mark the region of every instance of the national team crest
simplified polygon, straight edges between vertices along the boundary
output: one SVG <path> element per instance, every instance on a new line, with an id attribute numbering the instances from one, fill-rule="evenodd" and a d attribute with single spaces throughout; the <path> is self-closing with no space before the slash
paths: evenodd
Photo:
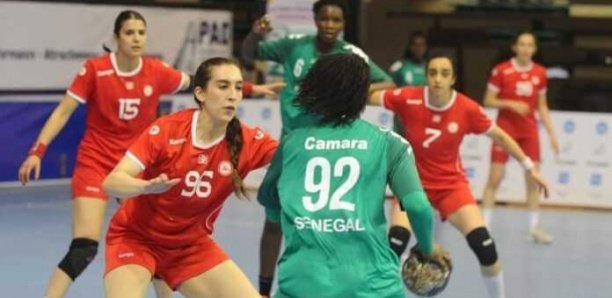
<path id="1" fill-rule="evenodd" d="M 230 176 L 233 170 L 233 166 L 232 166 L 231 162 L 227 161 L 221 161 L 218 168 L 218 172 L 223 176 Z"/>
<path id="2" fill-rule="evenodd" d="M 456 122 L 453 122 L 449 123 L 447 128 L 450 133 L 454 134 L 458 132 L 458 124 Z"/>
<path id="3" fill-rule="evenodd" d="M 200 154 L 197 159 L 197 163 L 203 165 L 205 165 L 209 163 L 209 158 L 208 156 L 204 154 Z"/>
<path id="4" fill-rule="evenodd" d="M 152 95 L 153 91 L 153 89 L 151 85 L 146 85 L 143 90 L 144 95 L 148 97 Z"/>
<path id="5" fill-rule="evenodd" d="M 157 125 L 155 125 L 150 128 L 149 133 L 151 135 L 155 135 L 159 134 L 160 130 L 160 127 Z"/>

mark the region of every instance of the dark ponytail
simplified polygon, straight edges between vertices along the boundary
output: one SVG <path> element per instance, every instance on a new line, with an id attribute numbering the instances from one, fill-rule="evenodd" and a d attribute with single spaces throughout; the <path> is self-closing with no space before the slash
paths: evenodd
<path id="1" fill-rule="evenodd" d="M 229 122 L 226 130 L 225 139 L 228 146 L 228 150 L 230 154 L 230 159 L 233 169 L 231 176 L 233 185 L 234 191 L 239 198 L 249 198 L 247 197 L 243 182 L 238 172 L 239 159 L 240 155 L 243 145 L 243 138 L 241 125 L 239 120 L 235 117 Z"/>

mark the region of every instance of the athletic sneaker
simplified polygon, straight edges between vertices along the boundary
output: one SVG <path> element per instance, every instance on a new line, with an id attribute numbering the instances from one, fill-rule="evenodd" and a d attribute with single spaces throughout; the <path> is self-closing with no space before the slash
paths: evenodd
<path id="1" fill-rule="evenodd" d="M 530 230 L 529 237 L 534 243 L 539 244 L 550 244 L 554 241 L 553 240 L 552 236 L 539 227 L 534 227 L 534 228 Z"/>

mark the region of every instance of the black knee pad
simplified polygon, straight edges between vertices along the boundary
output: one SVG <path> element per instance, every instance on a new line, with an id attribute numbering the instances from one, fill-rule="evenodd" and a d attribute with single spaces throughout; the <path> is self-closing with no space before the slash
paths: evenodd
<path id="1" fill-rule="evenodd" d="M 74 281 L 86 268 L 93 260 L 97 253 L 98 249 L 98 241 L 86 238 L 74 238 L 71 243 L 69 250 L 63 260 L 59 263 L 58 267 L 63 271 Z"/>
<path id="2" fill-rule="evenodd" d="M 411 235 L 410 230 L 400 226 L 392 226 L 389 230 L 388 236 L 389 244 L 392 250 L 400 257 L 408 245 Z"/>
<path id="3" fill-rule="evenodd" d="M 497 262 L 498 258 L 496 249 L 495 244 L 488 231 L 485 227 L 480 227 L 471 231 L 466 237 L 469 245 L 472 250 L 476 255 L 479 260 L 480 264 L 484 266 L 488 266 L 492 265 Z"/>

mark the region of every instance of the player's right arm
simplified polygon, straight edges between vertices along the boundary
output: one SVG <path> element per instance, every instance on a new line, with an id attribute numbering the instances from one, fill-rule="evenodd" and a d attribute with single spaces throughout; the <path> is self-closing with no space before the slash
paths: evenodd
<path id="1" fill-rule="evenodd" d="M 254 22 L 252 29 L 244 40 L 241 49 L 243 62 L 248 66 L 253 64 L 256 59 L 258 55 L 259 42 L 264 38 L 265 34 L 269 33 L 272 29 L 269 16 L 266 15 L 259 19 Z"/>
<path id="2" fill-rule="evenodd" d="M 103 190 L 110 196 L 121 198 L 128 198 L 137 196 L 143 194 L 162 193 L 167 191 L 180 182 L 180 178 L 169 179 L 166 174 L 161 174 L 157 177 L 147 180 L 137 178 L 137 176 L 142 170 L 141 166 L 132 158 L 128 156 L 124 156 L 113 170 L 106 178 L 103 183 Z"/>
<path id="3" fill-rule="evenodd" d="M 24 186 L 29 182 L 32 171 L 34 171 L 34 179 L 38 180 L 40 176 L 41 159 L 43 158 L 46 147 L 50 144 L 63 128 L 66 124 L 68 120 L 77 108 L 79 104 L 79 102 L 66 93 L 63 97 L 46 122 L 41 131 L 34 145 L 35 150 L 31 150 L 26 159 L 21 166 L 18 173 L 19 179 Z"/>
<path id="4" fill-rule="evenodd" d="M 412 149 L 406 140 L 395 133 L 389 132 L 388 142 L 389 144 L 387 152 L 388 159 L 388 179 L 389 185 L 392 191 L 398 198 L 403 209 L 407 212 L 409 220 L 417 239 L 417 248 L 423 253 L 428 256 L 434 254 L 433 229 L 433 211 L 424 191 L 415 165 L 415 161 Z"/>

